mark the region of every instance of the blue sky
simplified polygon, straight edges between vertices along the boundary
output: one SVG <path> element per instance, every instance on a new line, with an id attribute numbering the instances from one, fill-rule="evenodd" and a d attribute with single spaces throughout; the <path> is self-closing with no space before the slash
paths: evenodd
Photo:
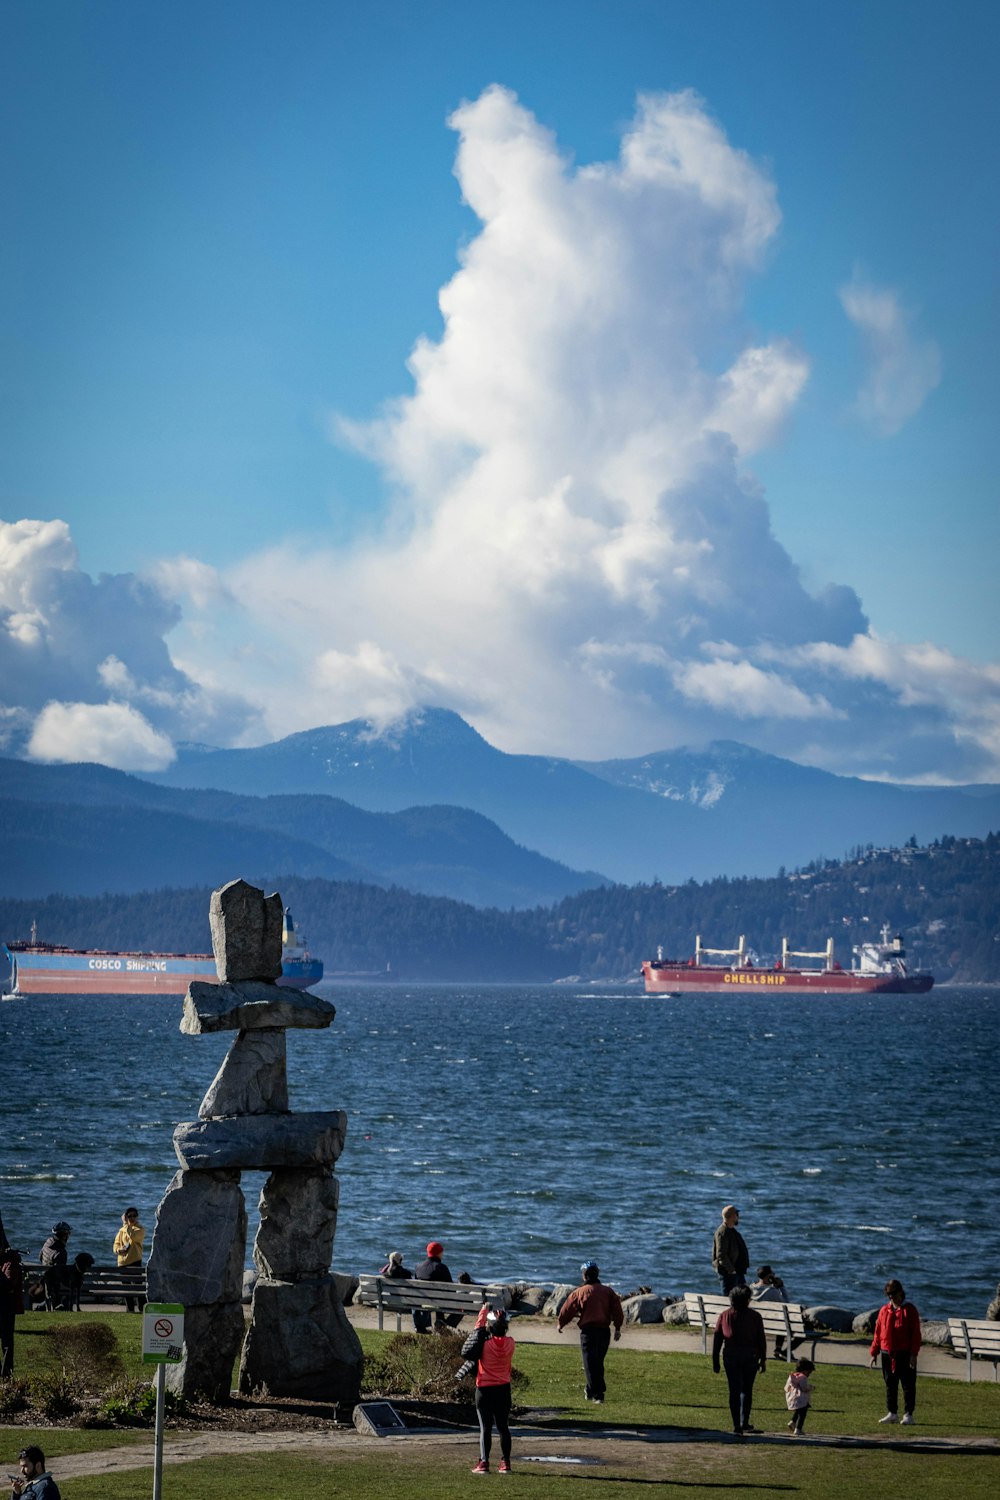
<path id="1" fill-rule="evenodd" d="M 916 780 L 1000 779 L 995 421 L 989 421 L 997 334 L 997 7 L 989 5 L 544 0 L 540 3 L 3 3 L 0 93 L 3 177 L 0 604 L 7 743 L 17 754 L 161 764 L 176 739 L 247 742 L 363 713 L 381 722 L 431 701 L 455 707 L 504 748 L 593 756 L 728 736 L 838 770 Z M 547 188 L 522 194 L 513 137 L 526 138 Z M 652 182 L 618 158 L 630 132 L 659 156 Z M 766 412 L 746 394 L 749 350 L 764 350 Z M 514 173 L 497 200 L 473 201 L 481 174 Z M 421 338 L 432 356 L 419 373 L 407 362 Z M 457 306 L 450 325 L 437 300 L 450 283 Z"/>

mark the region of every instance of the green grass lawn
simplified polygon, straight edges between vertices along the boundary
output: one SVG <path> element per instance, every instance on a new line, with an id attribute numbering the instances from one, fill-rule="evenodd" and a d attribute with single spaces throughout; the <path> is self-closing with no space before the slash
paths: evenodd
<path id="1" fill-rule="evenodd" d="M 622 1461 L 604 1462 L 595 1443 L 593 1466 L 559 1469 L 552 1464 L 519 1463 L 515 1446 L 513 1475 L 508 1484 L 538 1500 L 566 1500 L 581 1494 L 591 1500 L 636 1500 L 637 1486 L 656 1486 L 682 1494 L 703 1494 L 713 1500 L 789 1500 L 843 1500 L 847 1497 L 905 1495 L 908 1500 L 995 1500 L 1000 1467 L 994 1458 L 883 1453 L 844 1454 L 828 1450 L 702 1447 L 696 1451 L 649 1446 Z M 476 1451 L 446 1457 L 389 1438 L 378 1452 L 346 1457 L 335 1451 L 323 1456 L 259 1455 L 164 1467 L 164 1500 L 237 1500 L 261 1492 L 294 1496 L 296 1500 L 330 1500 L 334 1495 L 362 1500 L 461 1500 L 481 1484 L 468 1473 Z M 64 1500 L 148 1500 L 152 1488 L 150 1471 L 128 1471 L 63 1481 Z M 482 1483 L 507 1484 L 494 1475 Z"/>
<path id="2" fill-rule="evenodd" d="M 841 1500 L 845 1497 L 902 1494 L 909 1500 L 995 1500 L 1000 1490 L 1000 1456 L 884 1448 L 839 1448 L 809 1440 L 826 1436 L 885 1437 L 876 1420 L 884 1410 L 882 1378 L 864 1368 L 819 1366 L 805 1440 L 787 1440 L 783 1389 L 788 1367 L 775 1362 L 757 1382 L 754 1424 L 782 1441 L 751 1440 L 738 1446 L 731 1441 L 724 1376 L 714 1376 L 703 1354 L 625 1350 L 613 1346 L 607 1362 L 608 1399 L 601 1409 L 584 1402 L 578 1345 L 518 1345 L 514 1366 L 526 1377 L 515 1398 L 547 1435 L 542 1444 L 515 1446 L 512 1484 L 529 1489 L 535 1500 L 563 1500 L 581 1492 L 598 1500 L 635 1500 L 636 1485 L 656 1484 L 724 1499 L 802 1496 L 804 1500 Z M 359 1500 L 451 1500 L 477 1487 L 468 1470 L 478 1454 L 472 1432 L 444 1450 L 418 1441 L 387 1439 L 375 1450 L 351 1452 L 337 1442 L 293 1456 L 280 1452 L 165 1466 L 164 1500 L 243 1500 L 261 1487 L 307 1500 L 341 1496 Z M 1000 1434 L 1000 1385 L 925 1378 L 918 1384 L 917 1427 L 891 1432 L 900 1443 L 927 1438 L 997 1438 Z M 15 1453 L 28 1442 L 40 1442 L 59 1477 L 59 1457 L 137 1444 L 153 1449 L 150 1432 L 8 1427 L 0 1428 L 0 1474 L 12 1468 Z M 52 1332 L 55 1317 L 111 1322 L 131 1373 L 141 1375 L 139 1318 L 89 1313 L 31 1315 L 19 1320 L 16 1351 L 20 1375 L 53 1368 Z M 153 1479 L 148 1468 L 61 1481 L 64 1500 L 148 1500 Z M 591 1457 L 593 1464 L 569 1467 L 525 1461 L 524 1451 Z M 359 1335 L 368 1354 L 380 1353 L 393 1335 L 363 1329 Z M 698 1442 L 676 1441 L 688 1432 L 702 1436 Z"/>

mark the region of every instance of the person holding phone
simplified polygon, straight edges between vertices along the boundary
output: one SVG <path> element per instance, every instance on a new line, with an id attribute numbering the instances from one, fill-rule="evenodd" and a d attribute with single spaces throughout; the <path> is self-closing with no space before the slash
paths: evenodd
<path id="1" fill-rule="evenodd" d="M 32 1444 L 19 1452 L 19 1475 L 14 1476 L 8 1475 L 11 1485 L 12 1500 L 61 1500 L 60 1491 L 53 1478 L 45 1469 L 45 1457 L 42 1449 Z"/>

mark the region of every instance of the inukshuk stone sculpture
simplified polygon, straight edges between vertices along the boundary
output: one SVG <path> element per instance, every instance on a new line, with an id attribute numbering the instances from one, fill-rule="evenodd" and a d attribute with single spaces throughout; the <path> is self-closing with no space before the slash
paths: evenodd
<path id="1" fill-rule="evenodd" d="M 192 982 L 185 998 L 180 1030 L 191 1035 L 232 1029 L 238 1033 L 199 1110 L 199 1121 L 177 1125 L 172 1140 L 181 1165 L 158 1208 L 148 1271 L 149 1300 L 181 1303 L 185 1308 L 185 1345 L 182 1363 L 167 1367 L 167 1383 L 174 1391 L 225 1400 L 242 1340 L 239 1389 L 349 1402 L 358 1400 L 362 1365 L 361 1346 L 347 1319 L 330 1268 L 339 1190 L 332 1168 L 343 1147 L 347 1116 L 341 1111 L 294 1114 L 288 1108 L 285 1031 L 290 1027 L 329 1027 L 335 1006 L 317 997 L 276 985 L 281 969 L 282 901 L 238 880 L 212 893 L 210 919 L 218 983 Z M 260 1225 L 253 1252 L 258 1272 L 247 1330 L 241 1302 L 247 1219 L 240 1182 L 240 1170 L 270 1170 L 260 1198 Z"/>

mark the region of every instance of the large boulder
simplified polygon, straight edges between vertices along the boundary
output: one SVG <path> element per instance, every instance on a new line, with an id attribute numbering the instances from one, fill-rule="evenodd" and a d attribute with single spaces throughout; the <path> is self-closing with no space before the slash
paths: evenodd
<path id="1" fill-rule="evenodd" d="M 180 1363 L 167 1365 L 165 1373 L 165 1386 L 175 1393 L 189 1398 L 202 1397 L 216 1404 L 229 1398 L 232 1387 L 232 1372 L 245 1334 L 245 1319 L 241 1301 L 200 1306 L 191 1304 L 185 1307 L 183 1356 Z"/>
<path id="2" fill-rule="evenodd" d="M 937 1320 L 922 1320 L 921 1325 L 922 1344 L 935 1347 L 948 1348 L 953 1348 L 953 1342 L 947 1321 Z"/>
<path id="3" fill-rule="evenodd" d="M 343 1110 L 298 1113 L 246 1115 L 182 1123 L 175 1128 L 173 1139 L 176 1154 L 182 1166 L 200 1171 L 234 1168 L 252 1170 L 315 1166 L 331 1167 L 343 1150 L 347 1119 Z"/>
<path id="4" fill-rule="evenodd" d="M 663 1323 L 676 1326 L 689 1325 L 690 1321 L 685 1301 L 682 1299 L 666 1305 L 663 1312 Z"/>
<path id="5" fill-rule="evenodd" d="M 287 1113 L 289 1108 L 286 1060 L 286 1031 L 278 1028 L 262 1028 L 250 1031 L 240 1031 L 229 1050 L 199 1109 L 199 1119 L 263 1113 Z"/>
<path id="6" fill-rule="evenodd" d="M 557 1284 L 550 1292 L 541 1310 L 543 1316 L 550 1317 L 556 1317 L 570 1293 L 575 1289 L 573 1284 Z"/>
<path id="7" fill-rule="evenodd" d="M 996 1290 L 996 1295 L 988 1305 L 985 1316 L 989 1320 L 1000 1321 L 1000 1283 L 998 1283 Z"/>
<path id="8" fill-rule="evenodd" d="M 804 1309 L 804 1316 L 807 1326 L 823 1331 L 842 1333 L 851 1333 L 854 1329 L 854 1314 L 840 1307 L 831 1305 L 818 1305 Z"/>
<path id="9" fill-rule="evenodd" d="M 276 1170 L 267 1178 L 260 1197 L 260 1222 L 254 1245 L 254 1262 L 262 1276 L 273 1281 L 293 1281 L 325 1274 L 329 1268 L 336 1229 L 339 1185 L 332 1173 L 321 1167 Z"/>
<path id="10" fill-rule="evenodd" d="M 147 1269 L 147 1294 L 150 1301 L 181 1304 L 185 1307 L 215 1303 L 239 1305 L 242 1294 L 248 1217 L 237 1170 L 204 1172 L 177 1171 L 157 1209 L 154 1236 Z"/>
<path id="11" fill-rule="evenodd" d="M 859 1335 L 870 1337 L 874 1332 L 880 1307 L 876 1307 L 867 1311 L 858 1314 L 852 1319 L 851 1331 Z"/>
<path id="12" fill-rule="evenodd" d="M 239 1376 L 239 1391 L 248 1395 L 264 1387 L 272 1396 L 300 1396 L 352 1405 L 359 1399 L 363 1359 L 360 1342 L 347 1318 L 331 1275 L 292 1283 L 258 1279 L 254 1292 L 250 1325 L 244 1343 Z"/>
<path id="13" fill-rule="evenodd" d="M 667 1305 L 665 1298 L 651 1293 L 626 1297 L 622 1303 L 625 1324 L 650 1324 L 662 1322 L 664 1310 Z"/>
<path id="14" fill-rule="evenodd" d="M 540 1315 L 550 1294 L 550 1289 L 546 1286 L 532 1286 L 522 1283 L 513 1283 L 509 1288 L 511 1299 L 510 1305 L 513 1311 L 523 1316 L 533 1316 Z"/>

